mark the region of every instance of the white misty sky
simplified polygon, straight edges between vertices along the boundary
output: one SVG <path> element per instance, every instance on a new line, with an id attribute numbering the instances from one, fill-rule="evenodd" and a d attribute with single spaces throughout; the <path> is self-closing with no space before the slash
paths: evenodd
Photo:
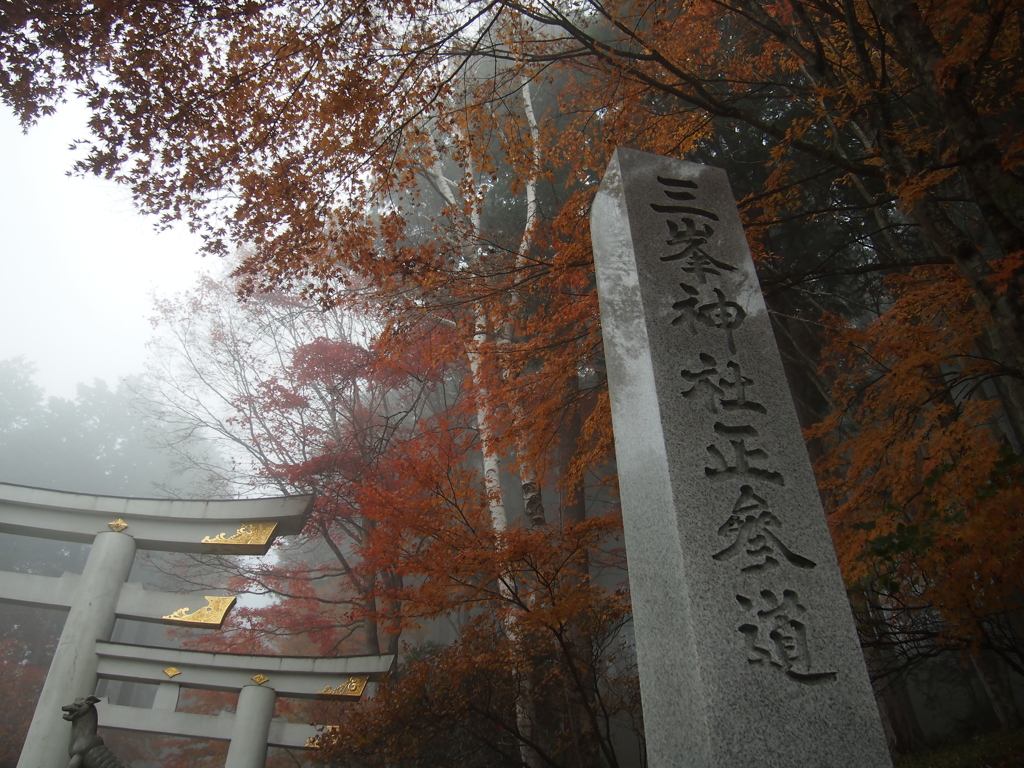
<path id="1" fill-rule="evenodd" d="M 127 190 L 111 182 L 94 178 L 69 178 L 65 175 L 79 154 L 67 150 L 73 138 L 85 136 L 86 111 L 76 104 L 68 104 L 54 117 L 44 118 L 24 136 L 15 118 L 0 104 L 0 300 L 0 360 L 20 355 L 37 365 L 36 381 L 51 395 L 73 398 L 77 383 L 103 379 L 113 388 L 120 377 L 143 372 L 146 342 L 151 334 L 152 292 L 167 296 L 191 288 L 200 271 L 218 270 L 215 258 L 198 256 L 199 238 L 188 233 L 186 226 L 158 234 L 153 228 L 154 219 L 140 215 L 132 206 Z"/>

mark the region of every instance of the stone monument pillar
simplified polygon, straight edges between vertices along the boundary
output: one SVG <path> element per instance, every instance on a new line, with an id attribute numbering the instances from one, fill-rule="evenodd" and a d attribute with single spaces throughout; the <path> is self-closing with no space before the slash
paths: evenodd
<path id="1" fill-rule="evenodd" d="M 110 531 L 96 535 L 78 588 L 77 600 L 70 610 L 51 664 L 29 729 L 18 766 L 54 766 L 66 764 L 71 725 L 63 719 L 61 708 L 67 701 L 92 695 L 96 687 L 98 660 L 95 649 L 97 641 L 109 641 L 115 624 L 117 604 L 123 584 L 128 580 L 136 550 L 134 538 L 126 534 Z"/>
<path id="2" fill-rule="evenodd" d="M 891 765 L 841 577 L 761 292 L 726 175 L 722 170 L 631 150 L 617 149 L 592 207 L 591 226 L 611 400 L 649 765 L 703 768 L 877 768 Z"/>

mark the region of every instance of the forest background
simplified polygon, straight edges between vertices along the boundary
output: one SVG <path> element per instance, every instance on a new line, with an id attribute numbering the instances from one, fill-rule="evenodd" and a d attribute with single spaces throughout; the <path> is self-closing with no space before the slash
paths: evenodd
<path id="1" fill-rule="evenodd" d="M 73 92 L 94 111 L 76 169 L 115 178 L 130 188 L 140 208 L 199 230 L 212 254 L 238 253 L 234 276 L 157 307 L 162 341 L 146 396 L 186 462 L 249 491 L 317 491 L 319 504 L 302 543 L 318 553 L 299 565 L 234 566 L 232 584 L 290 599 L 242 612 L 229 640 L 237 647 L 296 648 L 323 654 L 400 651 L 402 638 L 443 619 L 451 629 L 442 645 L 417 645 L 399 676 L 366 706 L 345 710 L 318 754 L 339 764 L 619 765 L 626 729 L 641 733 L 630 655 L 628 598 L 616 517 L 613 447 L 587 223 L 588 206 L 613 148 L 620 145 L 720 165 L 730 174 L 803 424 L 891 743 L 904 750 L 920 741 L 899 694 L 900 675 L 936 654 L 962 653 L 976 667 L 1003 727 L 1021 724 L 1008 680 L 1024 673 L 1021 613 L 1021 442 L 1024 435 L 1024 190 L 1021 127 L 1023 9 L 1018 2 L 871 0 L 625 2 L 8 2 L 0 26 L 0 94 L 28 126 Z M 227 467 L 187 451 L 181 436 L 213 435 L 233 445 Z"/>

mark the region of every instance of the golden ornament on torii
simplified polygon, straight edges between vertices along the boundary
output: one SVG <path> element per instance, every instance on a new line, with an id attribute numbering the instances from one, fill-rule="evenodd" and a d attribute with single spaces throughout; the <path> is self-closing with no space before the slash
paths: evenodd
<path id="1" fill-rule="evenodd" d="M 237 600 L 235 596 L 204 596 L 207 605 L 191 613 L 187 606 L 178 609 L 170 614 L 162 616 L 163 619 L 191 626 L 208 627 L 212 625 L 219 628 L 223 623 L 227 613 Z"/>
<path id="2" fill-rule="evenodd" d="M 361 697 L 369 679 L 369 675 L 358 675 L 351 676 L 344 682 L 333 688 L 328 685 L 322 690 L 318 692 L 318 695 L 337 697 Z"/>
<path id="3" fill-rule="evenodd" d="M 278 525 L 276 521 L 266 522 L 246 522 L 241 524 L 233 535 L 228 536 L 227 532 L 221 532 L 214 536 L 206 536 L 201 540 L 201 544 L 211 546 L 213 552 L 224 554 L 249 554 L 249 552 L 237 551 L 242 549 L 265 548 L 274 537 L 275 531 Z"/>

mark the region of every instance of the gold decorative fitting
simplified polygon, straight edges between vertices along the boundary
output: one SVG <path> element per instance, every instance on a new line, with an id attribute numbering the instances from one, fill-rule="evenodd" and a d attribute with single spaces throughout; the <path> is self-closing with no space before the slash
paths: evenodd
<path id="1" fill-rule="evenodd" d="M 270 679 L 262 674 L 258 674 L 250 678 L 259 685 L 262 685 Z"/>
<path id="2" fill-rule="evenodd" d="M 319 695 L 336 696 L 351 696 L 360 697 L 364 690 L 369 679 L 368 675 L 351 676 L 343 683 L 333 688 L 328 685 L 322 690 L 318 692 Z"/>
<path id="3" fill-rule="evenodd" d="M 318 736 L 316 737 L 308 737 L 306 743 L 306 748 L 315 748 L 318 746 L 317 742 Z M 338 725 L 326 725 L 323 730 L 324 733 L 329 733 L 339 731 L 341 727 Z"/>
<path id="4" fill-rule="evenodd" d="M 233 596 L 205 596 L 206 606 L 190 614 L 188 606 L 180 608 L 168 615 L 162 616 L 163 619 L 182 623 L 206 626 L 211 625 L 221 626 L 227 613 L 237 599 Z"/>
<path id="5" fill-rule="evenodd" d="M 176 667 L 170 666 L 162 671 L 169 677 L 167 678 L 172 678 L 182 673 Z"/>
<path id="6" fill-rule="evenodd" d="M 108 522 L 108 527 L 115 532 L 120 532 L 126 529 L 129 525 L 121 518 L 119 518 L 109 523 Z"/>
<path id="7" fill-rule="evenodd" d="M 213 537 L 204 537 L 200 543 L 241 546 L 246 545 L 265 545 L 270 541 L 278 523 L 274 521 L 265 523 L 243 523 L 231 537 L 227 536 L 226 532 L 222 532 Z"/>

